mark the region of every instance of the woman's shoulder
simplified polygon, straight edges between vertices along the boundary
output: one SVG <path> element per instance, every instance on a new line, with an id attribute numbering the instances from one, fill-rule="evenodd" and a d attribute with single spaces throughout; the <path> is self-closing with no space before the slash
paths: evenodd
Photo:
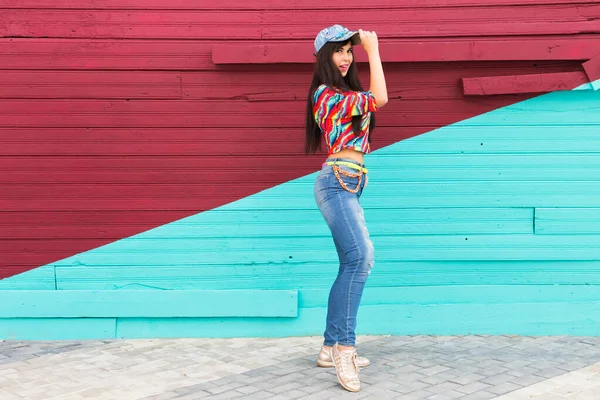
<path id="1" fill-rule="evenodd" d="M 323 94 L 327 95 L 329 97 L 343 97 L 350 94 L 354 93 L 356 92 L 345 90 L 343 90 L 339 88 L 330 86 L 326 84 L 322 84 L 316 89 L 315 94 L 315 96 L 319 97 Z"/>
<path id="2" fill-rule="evenodd" d="M 322 84 L 316 88 L 313 97 L 315 102 L 316 101 L 322 101 L 326 99 L 329 99 L 337 93 L 333 88 L 325 84 Z"/>
<path id="3" fill-rule="evenodd" d="M 316 90 L 317 93 L 331 92 L 335 90 L 327 84 L 322 84 L 318 86 Z"/>

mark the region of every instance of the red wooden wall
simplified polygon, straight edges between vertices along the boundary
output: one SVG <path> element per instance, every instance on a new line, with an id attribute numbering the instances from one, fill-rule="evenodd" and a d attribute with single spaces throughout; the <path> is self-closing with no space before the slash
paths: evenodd
<path id="1" fill-rule="evenodd" d="M 350 0 L 334 4 L 313 0 L 226 0 L 221 2 L 172 0 L 0 0 L 0 279 L 232 201 L 316 170 L 324 155 L 306 157 L 302 153 L 304 110 L 307 87 L 311 77 L 312 41 L 319 30 L 334 23 L 379 32 L 391 102 L 380 114 L 374 140 L 374 149 L 525 99 L 534 93 L 464 97 L 463 79 L 495 76 L 569 72 L 575 81 L 584 79 L 582 62 L 600 54 L 600 3 L 594 0 L 378 0 L 369 2 Z M 361 65 L 363 83 L 368 84 L 367 65 Z M 366 60 L 359 50 L 358 61 Z"/>

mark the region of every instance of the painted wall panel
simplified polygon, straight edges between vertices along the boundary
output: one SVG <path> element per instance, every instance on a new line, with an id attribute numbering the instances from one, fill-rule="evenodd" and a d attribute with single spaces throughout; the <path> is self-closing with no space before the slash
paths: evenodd
<path id="1" fill-rule="evenodd" d="M 562 235 L 568 234 L 573 235 L 590 234 L 594 235 L 600 232 L 600 208 L 537 208 L 535 211 L 535 234 Z"/>
<path id="2" fill-rule="evenodd" d="M 147 2 L 84 1 L 0 0 L 0 13 L 11 21 L 0 30 L 0 191 L 0 279 L 0 299 L 4 293 L 0 338 L 55 338 L 318 335 L 322 332 L 328 290 L 338 267 L 332 241 L 313 201 L 312 184 L 325 154 L 302 155 L 305 98 L 312 67 L 312 37 L 335 17 L 329 7 L 312 0 L 227 1 L 220 3 L 152 0 Z M 377 256 L 359 319 L 359 333 L 428 334 L 600 334 L 600 272 L 596 210 L 600 209 L 600 131 L 599 94 L 582 64 L 599 55 L 598 3 L 593 1 L 515 0 L 455 1 L 376 0 L 344 16 L 380 33 L 391 102 L 379 112 L 372 153 L 367 159 L 371 179 L 362 200 Z M 521 83 L 557 72 L 578 78 L 556 86 L 540 86 L 535 93 L 464 96 L 463 81 L 516 75 Z M 285 297 L 286 316 L 262 306 L 259 297 L 247 302 L 245 313 L 235 318 L 218 316 L 207 301 L 197 308 L 180 306 L 181 301 L 214 290 L 226 311 L 238 302 L 230 291 L 261 292 L 268 298 Z M 364 54 L 357 50 L 363 83 L 369 83 Z M 149 311 L 139 305 L 160 297 L 160 307 Z M 525 91 L 515 83 L 510 93 Z M 48 303 L 59 305 L 46 313 Z"/>
<path id="3" fill-rule="evenodd" d="M 278 9 L 288 10 L 309 9 L 328 9 L 332 6 L 315 0 L 306 0 L 291 2 L 287 0 L 248 0 L 244 2 L 237 0 L 224 0 L 217 4 L 210 2 L 197 2 L 191 3 L 186 0 L 149 0 L 141 4 L 136 0 L 103 0 L 102 9 L 180 9 L 201 10 Z M 347 0 L 343 3 L 349 8 L 361 7 L 365 9 L 375 9 L 384 8 L 388 9 L 401 8 L 430 7 L 462 7 L 502 5 L 507 6 L 540 4 L 544 5 L 555 4 L 594 4 L 597 0 L 376 0 L 366 3 L 359 0 Z M 0 8 L 12 9 L 35 8 L 98 9 L 97 0 L 63 0 L 59 3 L 52 0 L 0 0 Z"/>

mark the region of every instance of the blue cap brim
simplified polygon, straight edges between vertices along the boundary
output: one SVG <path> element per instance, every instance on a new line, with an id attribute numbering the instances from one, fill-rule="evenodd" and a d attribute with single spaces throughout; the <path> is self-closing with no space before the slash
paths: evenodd
<path id="1" fill-rule="evenodd" d="M 350 31 L 345 35 L 341 38 L 337 40 L 330 42 L 343 42 L 349 39 L 351 39 L 351 44 L 356 45 L 361 44 L 360 36 L 358 32 L 359 31 Z"/>

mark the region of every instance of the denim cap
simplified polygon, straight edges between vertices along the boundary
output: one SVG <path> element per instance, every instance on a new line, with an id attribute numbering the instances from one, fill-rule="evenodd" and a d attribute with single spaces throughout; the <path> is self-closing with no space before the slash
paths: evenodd
<path id="1" fill-rule="evenodd" d="M 323 29 L 317 36 L 314 42 L 315 50 L 315 55 L 327 42 L 343 42 L 351 38 L 352 40 L 352 44 L 356 45 L 361 43 L 360 37 L 357 31 L 351 31 L 344 27 L 338 24 Z"/>

